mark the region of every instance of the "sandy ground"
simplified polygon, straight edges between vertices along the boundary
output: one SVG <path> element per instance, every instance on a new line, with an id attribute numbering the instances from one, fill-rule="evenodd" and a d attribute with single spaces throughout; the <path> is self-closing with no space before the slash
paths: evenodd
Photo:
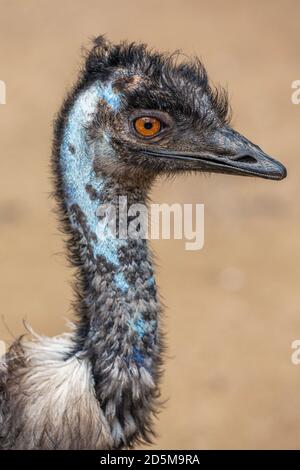
<path id="1" fill-rule="evenodd" d="M 181 48 L 187 53 L 201 56 L 213 80 L 229 86 L 235 127 L 287 165 L 289 178 L 281 183 L 225 176 L 179 178 L 174 182 L 158 182 L 153 192 L 155 202 L 205 203 L 205 248 L 198 252 L 187 252 L 182 241 L 158 241 L 153 244 L 159 261 L 157 269 L 158 280 L 166 306 L 166 326 L 169 348 L 162 395 L 169 400 L 159 419 L 156 448 L 295 448 L 300 446 L 300 367 L 291 364 L 291 342 L 300 337 L 300 280 L 299 137 L 300 106 L 291 104 L 291 82 L 300 78 L 299 1 L 222 1 L 172 0 L 144 2 L 133 0 L 72 0 L 0 0 L 0 78 L 7 84 L 7 104 L 0 107 L 0 258 L 1 314 L 8 328 L 1 323 L 1 339 L 11 341 L 7 328 L 16 335 L 22 332 L 24 318 L 39 332 L 52 335 L 65 330 L 65 317 L 70 317 L 71 274 L 63 255 L 63 245 L 52 210 L 55 203 L 48 197 L 51 187 L 48 168 L 51 140 L 51 123 L 65 92 L 73 81 L 80 62 L 80 50 L 93 34 L 106 33 L 111 40 L 127 39 L 144 41 L 157 48 L 171 50 Z"/>

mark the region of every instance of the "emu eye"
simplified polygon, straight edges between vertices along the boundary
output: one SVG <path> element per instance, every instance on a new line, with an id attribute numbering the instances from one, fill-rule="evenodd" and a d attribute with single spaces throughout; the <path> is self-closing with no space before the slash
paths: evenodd
<path id="1" fill-rule="evenodd" d="M 134 127 L 136 131 L 140 136 L 145 137 L 153 137 L 157 135 L 161 130 L 163 126 L 163 125 L 162 121 L 155 117 L 147 116 L 143 116 L 145 117 L 140 117 L 135 120 L 134 123 Z"/>

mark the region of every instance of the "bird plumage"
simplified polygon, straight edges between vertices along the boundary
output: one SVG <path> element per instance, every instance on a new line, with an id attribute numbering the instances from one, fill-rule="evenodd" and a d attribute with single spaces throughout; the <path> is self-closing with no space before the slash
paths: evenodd
<path id="1" fill-rule="evenodd" d="M 21 338 L 12 345 L 0 368 L 0 448 L 5 449 L 115 449 L 132 446 L 139 442 L 150 443 L 153 436 L 153 418 L 159 408 L 159 382 L 162 368 L 164 344 L 161 328 L 161 308 L 157 292 L 151 255 L 146 239 L 139 238 L 100 237 L 97 229 L 99 222 L 97 208 L 104 204 L 118 205 L 120 197 L 126 196 L 128 204 L 147 204 L 151 184 L 157 176 L 190 171 L 215 171 L 260 176 L 280 179 L 285 176 L 283 167 L 230 127 L 227 94 L 210 86 L 204 67 L 199 61 L 177 63 L 176 57 L 150 51 L 143 45 L 123 43 L 114 46 L 99 36 L 88 55 L 78 81 L 64 103 L 55 123 L 52 163 L 54 184 L 62 229 L 67 235 L 68 258 L 77 269 L 74 308 L 77 316 L 73 331 L 56 338 L 41 337 L 33 334 L 31 339 Z M 150 139 L 137 134 L 135 120 L 148 116 L 160 123 L 159 132 Z"/>

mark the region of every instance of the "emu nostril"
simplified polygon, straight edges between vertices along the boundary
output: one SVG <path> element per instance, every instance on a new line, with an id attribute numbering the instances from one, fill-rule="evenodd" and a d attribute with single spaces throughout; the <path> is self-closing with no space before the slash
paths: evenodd
<path id="1" fill-rule="evenodd" d="M 246 163 L 257 163 L 257 160 L 253 157 L 249 155 L 240 155 L 242 156 L 237 156 L 234 160 L 239 162 Z"/>

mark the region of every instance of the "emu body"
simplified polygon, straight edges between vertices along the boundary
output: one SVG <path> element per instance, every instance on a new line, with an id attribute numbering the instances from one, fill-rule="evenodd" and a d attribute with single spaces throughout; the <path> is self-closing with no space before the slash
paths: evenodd
<path id="1" fill-rule="evenodd" d="M 52 161 L 54 181 L 62 226 L 67 236 L 68 257 L 78 272 L 75 285 L 77 321 L 72 332 L 55 338 L 41 337 L 33 334 L 32 339 L 22 338 L 14 343 L 1 364 L 0 389 L 0 448 L 5 449 L 115 449 L 132 446 L 141 440 L 150 444 L 153 433 L 153 418 L 159 406 L 159 382 L 164 348 L 160 322 L 161 310 L 157 294 L 151 255 L 145 239 L 100 238 L 97 231 L 99 206 L 109 204 L 117 205 L 120 196 L 126 196 L 129 204 L 146 204 L 151 185 L 157 176 L 190 171 L 207 171 L 282 179 L 286 175 L 284 167 L 229 126 L 227 96 L 210 88 L 204 67 L 197 62 L 177 65 L 171 57 L 148 51 L 144 46 L 129 44 L 112 45 L 98 37 L 77 83 L 63 105 L 56 122 Z"/>

